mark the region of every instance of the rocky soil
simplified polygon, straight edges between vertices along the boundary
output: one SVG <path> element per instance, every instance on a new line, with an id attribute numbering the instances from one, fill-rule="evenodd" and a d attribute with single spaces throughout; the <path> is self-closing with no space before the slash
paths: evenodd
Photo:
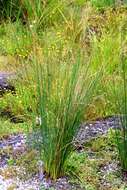
<path id="1" fill-rule="evenodd" d="M 106 134 L 109 129 L 120 129 L 121 126 L 120 117 L 116 116 L 112 116 L 102 119 L 91 122 L 84 124 L 81 125 L 80 130 L 79 129 L 76 139 L 75 137 L 75 142 L 76 146 L 82 147 L 82 144 L 83 146 L 84 142 L 86 142 L 90 140 Z"/>
<path id="2" fill-rule="evenodd" d="M 16 176 L 7 179 L 2 175 L 3 171 L 9 168 L 9 162 L 12 157 L 19 157 L 27 151 L 30 143 L 31 142 L 32 144 L 37 134 L 32 134 L 27 137 L 23 134 L 18 134 L 16 135 L 12 135 L 8 137 L 5 139 L 1 139 L 0 142 L 0 172 L 0 189 L 3 190 L 8 190 L 9 187 L 14 186 L 16 190 L 31 190 L 31 189 L 35 190 L 39 190 L 43 189 L 42 186 L 46 189 L 50 189 L 50 187 L 52 187 L 56 190 L 81 190 L 81 188 L 75 185 L 73 185 L 69 183 L 67 178 L 61 178 L 56 181 L 57 182 L 53 182 L 50 180 L 46 180 L 45 176 L 43 172 L 43 164 L 39 159 L 38 169 L 38 173 L 35 175 L 31 176 L 31 178 L 27 180 L 23 181 Z M 92 139 L 106 134 L 110 128 L 119 128 L 120 126 L 119 118 L 114 116 L 115 117 L 110 117 L 105 119 L 81 125 L 81 127 L 74 142 L 75 146 L 79 149 L 79 147 L 83 146 L 83 143 L 91 140 Z M 117 171 L 117 166 L 112 164 L 111 163 L 111 167 L 109 166 L 105 166 L 100 169 L 101 175 L 105 175 L 105 172 L 109 172 L 111 170 L 115 168 Z M 7 150 L 9 149 L 10 150 L 11 148 L 11 153 L 9 154 Z M 18 166 L 15 165 L 16 170 L 19 170 Z M 105 179 L 104 182 L 102 183 L 105 183 Z"/>

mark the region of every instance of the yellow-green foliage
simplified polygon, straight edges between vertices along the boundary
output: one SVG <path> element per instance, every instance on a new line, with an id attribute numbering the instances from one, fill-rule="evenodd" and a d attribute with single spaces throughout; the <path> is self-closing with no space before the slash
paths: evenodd
<path id="1" fill-rule="evenodd" d="M 14 23 L 12 23 L 9 21 L 8 23 L 0 25 L 0 50 L 2 54 L 8 54 L 14 56 L 14 55 L 18 55 L 20 57 L 24 58 L 28 56 L 31 50 L 31 38 L 30 33 L 28 33 L 26 29 L 23 26 L 20 21 L 18 21 Z"/>
<path id="2" fill-rule="evenodd" d="M 24 123 L 14 124 L 10 122 L 8 121 L 10 120 L 5 120 L 1 119 L 0 124 L 0 138 L 8 137 L 10 134 L 14 134 L 19 132 L 23 133 L 24 132 L 26 133 L 28 130 L 28 126 L 29 124 L 30 129 L 31 124 L 30 123 L 28 124 L 28 123 Z"/>

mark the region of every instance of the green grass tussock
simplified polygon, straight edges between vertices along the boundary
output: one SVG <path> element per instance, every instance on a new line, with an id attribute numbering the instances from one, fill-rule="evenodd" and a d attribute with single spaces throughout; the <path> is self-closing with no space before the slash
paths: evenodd
<path id="1" fill-rule="evenodd" d="M 92 74 L 90 71 L 90 63 L 84 63 L 82 54 L 80 53 L 73 55 L 73 53 L 68 55 L 67 59 L 62 61 L 58 58 L 57 62 L 50 61 L 51 58 L 42 64 L 38 66 L 37 70 L 38 80 L 37 82 L 38 86 L 39 106 L 42 123 L 41 127 L 41 131 L 43 140 L 43 158 L 45 165 L 45 170 L 49 176 L 55 179 L 59 177 L 64 175 L 66 164 L 67 159 L 72 151 L 72 143 L 74 136 L 76 133 L 84 116 L 84 111 L 86 107 L 90 101 L 96 83 L 98 79 L 99 74 Z"/>

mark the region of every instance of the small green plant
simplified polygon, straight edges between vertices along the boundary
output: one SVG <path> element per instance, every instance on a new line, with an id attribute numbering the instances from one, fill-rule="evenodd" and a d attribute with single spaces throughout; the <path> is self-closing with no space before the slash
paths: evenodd
<path id="1" fill-rule="evenodd" d="M 19 132 L 20 133 L 27 133 L 28 129 L 27 131 L 28 127 L 26 123 L 19 123 L 14 125 L 13 123 L 9 122 L 9 120 L 7 120 L 1 119 L 0 122 L 0 137 L 1 139 L 10 135 L 10 134 L 14 134 Z M 30 123 L 29 124 L 30 126 Z M 32 126 L 31 127 L 32 129 Z"/>
<path id="2" fill-rule="evenodd" d="M 109 6 L 115 5 L 116 0 L 91 0 L 92 5 L 98 8 L 103 8 Z"/>
<path id="3" fill-rule="evenodd" d="M 16 164 L 26 172 L 19 172 L 19 177 L 23 179 L 27 179 L 32 178 L 30 177 L 38 173 L 39 172 L 38 163 L 39 158 L 37 152 L 34 150 L 29 150 L 29 151 L 24 153 L 23 155 L 22 153 L 22 156 L 16 160 Z"/>

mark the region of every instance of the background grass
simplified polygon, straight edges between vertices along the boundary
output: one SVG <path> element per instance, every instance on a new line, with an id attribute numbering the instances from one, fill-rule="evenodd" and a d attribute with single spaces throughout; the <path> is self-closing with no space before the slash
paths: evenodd
<path id="1" fill-rule="evenodd" d="M 0 54 L 8 59 L 12 69 L 19 73 L 21 77 L 16 85 L 17 91 L 16 99 L 11 96 L 7 95 L 1 104 L 2 108 L 7 107 L 7 103 L 14 114 L 31 114 L 27 111 L 34 108 L 36 103 L 29 109 L 27 105 L 32 105 L 29 100 L 33 102 L 35 101 L 29 93 L 27 89 L 31 89 L 30 93 L 32 93 L 35 97 L 35 89 L 33 93 L 32 90 L 35 83 L 35 75 L 33 71 L 31 61 L 32 54 L 36 52 L 37 59 L 40 60 L 45 59 L 46 55 L 56 58 L 60 57 L 64 60 L 69 52 L 73 52 L 77 48 L 82 48 L 86 62 L 89 61 L 89 53 L 91 56 L 91 61 L 93 73 L 96 69 L 97 65 L 102 64 L 104 65 L 104 76 L 98 86 L 98 90 L 94 95 L 93 102 L 88 106 L 87 113 L 87 119 L 92 119 L 109 115 L 113 115 L 117 109 L 114 103 L 113 93 L 111 89 L 110 80 L 115 77 L 117 78 L 117 72 L 119 69 L 119 51 L 120 47 L 119 32 L 119 28 L 124 21 L 126 16 L 126 9 L 123 7 L 118 7 L 114 13 L 111 9 L 106 9 L 103 16 L 97 12 L 88 2 L 72 1 L 72 5 L 65 2 L 63 5 L 65 9 L 58 9 L 55 11 L 60 13 L 59 17 L 60 21 L 56 18 L 51 25 L 46 21 L 48 27 L 41 28 L 42 25 L 39 19 L 40 24 L 35 18 L 30 17 L 30 21 L 24 26 L 19 18 L 16 22 L 6 21 L 0 25 Z M 4 70 L 4 66 L 2 63 L 1 70 Z M 13 56 L 13 60 L 10 60 L 9 56 Z M 50 6 L 45 9 L 48 9 L 51 5 L 51 1 Z M 28 76 L 29 80 L 26 80 Z M 24 102 L 26 98 L 27 102 Z M 102 105 L 103 109 L 100 109 Z"/>

